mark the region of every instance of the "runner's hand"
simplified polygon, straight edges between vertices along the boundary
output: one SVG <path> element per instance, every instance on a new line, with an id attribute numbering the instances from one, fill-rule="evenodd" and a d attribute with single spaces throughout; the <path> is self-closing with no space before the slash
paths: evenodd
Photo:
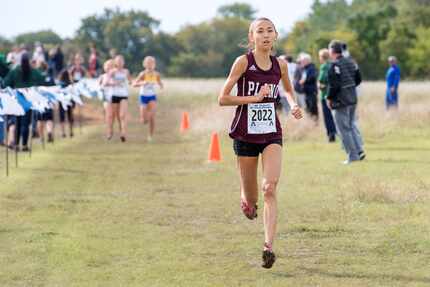
<path id="1" fill-rule="evenodd" d="M 293 106 L 291 110 L 292 115 L 297 119 L 301 119 L 303 116 L 302 111 L 298 105 L 296 104 L 294 105 Z"/>
<path id="2" fill-rule="evenodd" d="M 270 92 L 270 88 L 269 88 L 268 84 L 265 84 L 260 90 L 257 96 L 255 96 L 255 103 L 258 103 L 263 101 L 265 97 L 269 96 Z"/>

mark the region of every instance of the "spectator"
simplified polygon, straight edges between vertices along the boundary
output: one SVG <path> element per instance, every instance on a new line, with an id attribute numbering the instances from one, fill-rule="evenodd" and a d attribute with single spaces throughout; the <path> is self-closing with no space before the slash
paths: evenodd
<path id="1" fill-rule="evenodd" d="M 300 107 L 303 108 L 305 107 L 305 97 L 303 87 L 300 83 L 300 81 L 302 77 L 303 70 L 302 61 L 302 53 L 298 55 L 297 61 L 296 68 L 293 75 L 292 82 L 295 91 L 297 96 L 297 102 Z"/>
<path id="2" fill-rule="evenodd" d="M 74 83 L 78 82 L 87 75 L 87 70 L 83 67 L 82 63 L 83 61 L 82 57 L 79 53 L 75 55 L 73 64 L 70 68 L 69 71 L 71 78 Z"/>
<path id="3" fill-rule="evenodd" d="M 43 144 L 45 140 L 45 127 L 47 134 L 47 139 L 48 143 L 54 143 L 53 130 L 53 107 L 51 106 L 43 112 L 36 112 L 36 118 L 37 128 L 38 134 Z M 54 78 L 52 73 L 49 69 L 48 64 L 44 62 L 38 62 L 38 68 L 44 78 L 44 86 L 54 86 L 55 84 Z"/>
<path id="4" fill-rule="evenodd" d="M 398 88 L 400 81 L 400 70 L 397 64 L 397 60 L 395 56 L 391 56 L 388 58 L 388 62 L 390 66 L 387 71 L 386 75 L 386 79 L 387 87 L 385 101 L 387 110 L 394 107 L 394 108 L 398 108 Z"/>
<path id="5" fill-rule="evenodd" d="M 64 68 L 64 56 L 62 52 L 60 44 L 55 47 L 55 51 L 52 60 L 54 63 L 55 68 L 54 73 L 56 77 Z"/>
<path id="6" fill-rule="evenodd" d="M 336 128 L 332 114 L 330 109 L 328 108 L 326 100 L 328 89 L 328 79 L 329 61 L 328 63 L 329 57 L 329 53 L 328 49 L 323 49 L 319 51 L 319 59 L 321 64 L 319 72 L 318 83 L 319 88 L 324 121 L 329 142 L 335 142 L 336 134 Z"/>
<path id="7" fill-rule="evenodd" d="M 20 50 L 18 46 L 14 46 L 10 52 L 7 55 L 6 61 L 10 66 L 12 68 L 16 67 L 19 63 L 16 61 L 18 61 L 19 53 Z"/>
<path id="8" fill-rule="evenodd" d="M 60 126 L 62 134 L 62 137 L 65 138 L 66 136 L 65 127 L 66 115 L 69 126 L 69 136 L 72 137 L 74 136 L 73 130 L 74 122 L 74 111 L 75 105 L 76 105 L 74 101 L 71 101 L 71 104 L 67 107 L 67 111 L 62 104 L 59 104 L 59 114 Z M 67 69 L 63 69 L 59 74 L 59 79 L 58 77 L 59 84 L 63 89 L 73 83 L 72 82 L 69 71 Z"/>
<path id="9" fill-rule="evenodd" d="M 356 88 L 361 82 L 361 75 L 358 66 L 349 58 L 345 58 L 342 54 L 343 49 L 341 41 L 333 40 L 329 45 L 329 51 L 332 62 L 328 72 L 328 96 L 327 94 L 328 105 L 333 111 L 335 122 L 342 140 L 343 145 L 348 157 L 343 163 L 346 164 L 365 159 L 365 155 L 362 147 L 361 140 L 354 131 L 354 127 L 356 119 L 357 93 Z"/>
<path id="10" fill-rule="evenodd" d="M 318 92 L 317 83 L 317 71 L 315 66 L 312 62 L 311 56 L 309 54 L 303 53 L 301 59 L 301 64 L 303 68 L 302 75 L 299 84 L 303 87 L 303 91 L 305 95 L 306 111 L 316 123 L 318 120 L 318 113 L 317 96 Z"/>
<path id="11" fill-rule="evenodd" d="M 36 62 L 34 63 L 40 63 L 48 61 L 45 58 L 45 52 L 43 46 L 40 42 L 36 42 L 35 45 L 35 49 L 33 53 L 32 61 Z"/>
<path id="12" fill-rule="evenodd" d="M 90 77 L 93 78 L 97 78 L 99 75 L 99 69 L 100 67 L 97 52 L 96 48 L 93 46 L 89 49 L 91 49 L 91 51 L 88 63 L 88 72 Z"/>

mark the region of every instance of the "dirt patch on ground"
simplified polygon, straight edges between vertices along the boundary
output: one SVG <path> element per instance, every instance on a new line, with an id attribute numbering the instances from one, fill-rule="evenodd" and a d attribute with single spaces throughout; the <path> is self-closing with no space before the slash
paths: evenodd
<path id="1" fill-rule="evenodd" d="M 80 106 L 76 108 L 75 112 L 75 116 L 79 116 L 80 111 L 81 112 L 82 120 L 84 123 L 97 124 L 103 124 L 104 122 L 104 111 L 103 104 L 100 102 L 89 102 L 84 104 L 84 106 L 80 107 Z"/>

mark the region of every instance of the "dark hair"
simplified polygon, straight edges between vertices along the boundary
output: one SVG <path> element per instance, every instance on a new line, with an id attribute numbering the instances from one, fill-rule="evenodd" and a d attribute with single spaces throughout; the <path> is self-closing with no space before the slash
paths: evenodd
<path id="1" fill-rule="evenodd" d="M 342 43 L 342 51 L 347 51 L 348 49 L 348 47 L 346 43 Z"/>
<path id="2" fill-rule="evenodd" d="M 288 63 L 292 63 L 293 61 L 293 57 L 291 55 L 287 55 L 286 58 L 286 59 Z"/>
<path id="3" fill-rule="evenodd" d="M 340 41 L 336 40 L 332 40 L 329 45 L 329 49 L 331 49 L 334 53 L 338 54 L 342 54 L 343 50 L 343 45 L 345 44 Z"/>
<path id="4" fill-rule="evenodd" d="M 69 71 L 67 69 L 63 69 L 60 73 L 59 75 L 59 79 L 62 83 L 62 86 L 65 87 L 71 84 L 71 80 L 70 78 Z"/>
<path id="5" fill-rule="evenodd" d="M 28 54 L 26 54 L 26 53 L 22 55 L 20 64 L 22 73 L 22 79 L 24 82 L 28 82 L 30 79 L 31 73 L 31 69 L 30 60 Z"/>

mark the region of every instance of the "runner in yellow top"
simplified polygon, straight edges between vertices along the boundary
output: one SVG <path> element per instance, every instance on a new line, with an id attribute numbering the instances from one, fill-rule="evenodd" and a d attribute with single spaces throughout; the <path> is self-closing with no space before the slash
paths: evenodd
<path id="1" fill-rule="evenodd" d="M 162 90 L 163 86 L 160 75 L 155 69 L 156 65 L 156 59 L 152 56 L 148 56 L 144 58 L 143 63 L 144 71 L 142 71 L 133 83 L 133 87 L 140 87 L 140 119 L 143 124 L 149 123 L 149 132 L 148 141 L 151 141 L 154 132 L 155 126 L 155 115 L 157 98 L 156 89 L 157 84 Z"/>

